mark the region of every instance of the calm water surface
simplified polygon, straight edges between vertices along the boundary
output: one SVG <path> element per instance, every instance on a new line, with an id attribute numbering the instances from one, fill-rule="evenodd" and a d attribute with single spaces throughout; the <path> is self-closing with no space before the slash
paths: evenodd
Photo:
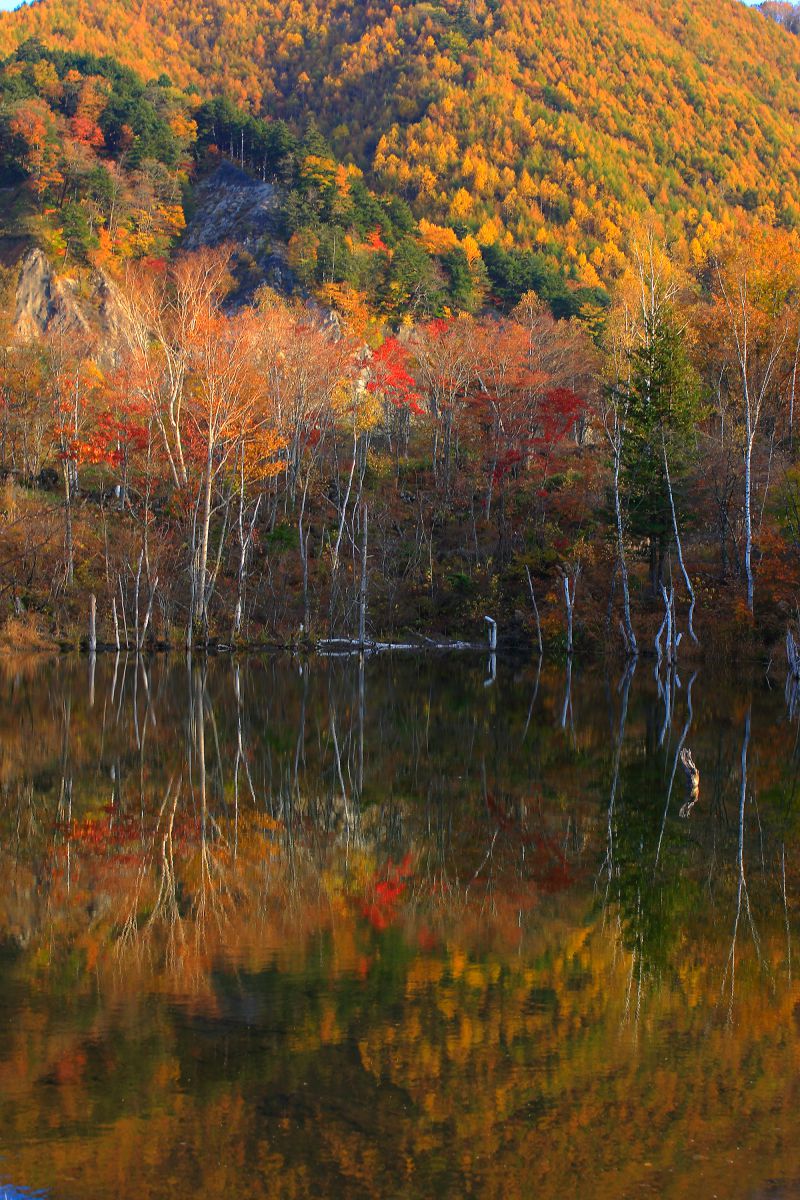
<path id="1" fill-rule="evenodd" d="M 659 690 L 648 663 L 620 678 L 601 669 L 499 665 L 494 683 L 478 658 L 297 663 L 262 658 L 140 661 L 0 662 L 0 1197 L 101 1198 L 198 1197 L 800 1197 L 800 756 L 797 725 L 779 679 L 722 680 L 703 670 Z M 689 750 L 700 772 L 699 792 L 689 793 L 680 751 Z"/>

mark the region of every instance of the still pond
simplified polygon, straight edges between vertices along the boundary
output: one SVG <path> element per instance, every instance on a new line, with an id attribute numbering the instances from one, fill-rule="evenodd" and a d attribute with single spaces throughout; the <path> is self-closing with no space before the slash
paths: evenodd
<path id="1" fill-rule="evenodd" d="M 298 662 L 289 658 L 0 660 L 0 1197 L 63 1200 L 348 1197 L 615 1198 L 800 1197 L 800 719 L 779 675 L 727 678 L 702 669 L 658 683 L 646 661 L 635 669 L 499 663 L 494 679 L 480 656 Z"/>

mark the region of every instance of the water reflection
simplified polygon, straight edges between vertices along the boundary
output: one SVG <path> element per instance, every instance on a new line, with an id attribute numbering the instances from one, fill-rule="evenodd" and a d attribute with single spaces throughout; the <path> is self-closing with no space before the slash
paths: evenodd
<path id="1" fill-rule="evenodd" d="M 6 1020 L 0 1033 L 0 1177 L 55 1196 L 196 1196 L 200 1189 L 239 1196 L 461 1196 L 790 1195 L 800 1186 L 798 990 L 791 970 L 798 887 L 796 703 L 761 680 L 734 684 L 699 673 L 684 680 L 630 666 L 617 677 L 580 666 L 495 664 L 490 688 L 481 659 L 340 660 L 108 658 L 5 664 L 0 675 L 0 923 Z"/>

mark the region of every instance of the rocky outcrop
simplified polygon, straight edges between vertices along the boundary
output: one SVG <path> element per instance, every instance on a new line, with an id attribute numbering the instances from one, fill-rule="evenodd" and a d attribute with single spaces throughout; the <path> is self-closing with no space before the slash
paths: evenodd
<path id="1" fill-rule="evenodd" d="M 286 248 L 281 239 L 281 194 L 272 184 L 258 181 L 226 161 L 195 189 L 193 207 L 182 244 L 183 249 L 189 250 L 229 243 L 234 247 L 233 271 L 238 285 L 232 301 L 237 305 L 246 304 L 261 285 L 266 284 L 282 294 L 293 294 L 297 289 L 296 280 L 286 260 Z"/>
<path id="2" fill-rule="evenodd" d="M 14 327 L 16 337 L 25 340 L 52 332 L 58 332 L 74 337 L 87 337 L 90 331 L 90 323 L 69 282 L 54 273 L 46 256 L 40 248 L 36 247 L 27 252 L 22 261 L 16 292 L 16 301 Z"/>
<path id="3" fill-rule="evenodd" d="M 99 333 L 101 345 L 113 347 L 119 339 L 122 317 L 117 286 L 107 275 L 97 271 L 84 279 L 79 298 L 76 283 L 55 273 L 44 252 L 38 246 L 27 250 L 20 264 L 16 292 L 14 335 L 17 340 L 25 341 L 47 334 L 62 334 L 80 343 Z"/>
<path id="4" fill-rule="evenodd" d="M 297 282 L 287 262 L 285 245 L 281 239 L 281 196 L 272 184 L 259 182 L 229 163 L 224 163 L 195 189 L 191 217 L 180 249 L 189 250 L 229 243 L 233 249 L 232 268 L 237 287 L 229 301 L 234 308 L 251 302 L 257 289 L 265 284 L 286 296 L 298 292 Z M 35 246 L 27 250 L 20 261 L 16 295 L 14 334 L 18 340 L 27 340 L 47 334 L 61 333 L 80 342 L 98 333 L 101 346 L 111 349 L 117 340 L 122 320 L 116 283 L 100 271 L 84 275 L 80 284 L 55 272 L 43 250 Z"/>

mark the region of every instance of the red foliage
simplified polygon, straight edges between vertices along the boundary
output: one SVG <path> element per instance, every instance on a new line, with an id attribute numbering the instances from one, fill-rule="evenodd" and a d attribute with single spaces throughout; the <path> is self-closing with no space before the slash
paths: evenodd
<path id="1" fill-rule="evenodd" d="M 70 129 L 73 137 L 78 143 L 94 149 L 98 149 L 104 146 L 105 140 L 102 131 L 96 122 L 89 117 L 78 114 L 73 117 L 70 122 Z"/>
<path id="2" fill-rule="evenodd" d="M 557 387 L 546 392 L 539 414 L 541 433 L 536 439 L 537 443 L 551 446 L 570 432 L 585 412 L 587 407 L 585 399 L 570 389 L 563 387 Z"/>
<path id="3" fill-rule="evenodd" d="M 378 252 L 386 252 L 388 248 L 381 238 L 380 228 L 377 227 L 367 235 L 366 244 L 371 250 Z"/>
<path id="4" fill-rule="evenodd" d="M 390 337 L 374 352 L 371 364 L 372 377 L 367 385 L 367 391 L 380 393 L 397 409 L 407 408 L 416 415 L 422 415 L 424 410 L 420 403 L 420 398 L 415 381 L 409 370 L 410 355 L 407 349 L 394 337 Z"/>

